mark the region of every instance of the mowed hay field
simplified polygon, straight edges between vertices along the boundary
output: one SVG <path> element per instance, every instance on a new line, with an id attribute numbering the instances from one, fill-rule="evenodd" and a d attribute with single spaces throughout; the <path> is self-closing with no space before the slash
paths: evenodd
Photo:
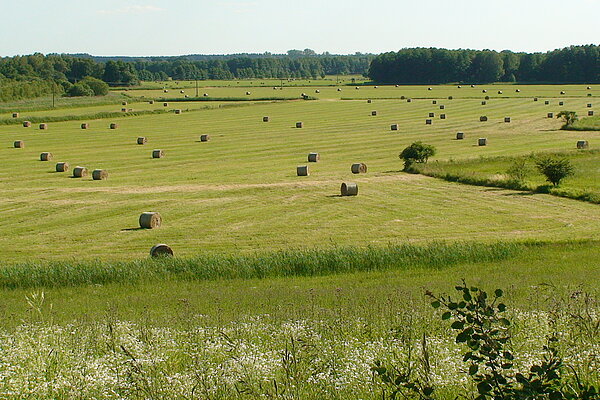
<path id="1" fill-rule="evenodd" d="M 271 88 L 213 88 L 200 88 L 214 97 L 243 97 L 246 90 L 258 97 L 299 95 L 304 92 L 321 100 L 245 102 L 241 105 L 197 102 L 169 103 L 169 108 L 182 109 L 212 105 L 216 107 L 199 111 L 107 119 L 50 123 L 48 131 L 16 125 L 1 126 L 0 167 L 0 247 L 3 261 L 86 259 L 145 259 L 152 244 L 168 243 L 179 257 L 208 252 L 246 252 L 282 249 L 440 241 L 465 241 L 599 239 L 600 213 L 597 205 L 540 194 L 526 196 L 514 191 L 461 185 L 401 172 L 400 150 L 418 139 L 438 147 L 437 160 L 460 160 L 489 156 L 518 155 L 538 151 L 575 151 L 576 140 L 585 139 L 594 147 L 597 132 L 560 131 L 561 122 L 545 114 L 566 109 L 582 114 L 593 100 L 584 86 L 522 86 L 518 94 L 515 86 L 488 85 L 485 95 L 480 88 L 445 86 L 425 87 L 344 87 L 340 93 L 333 87 L 323 87 L 319 96 L 312 87 L 277 90 Z M 138 216 L 144 211 L 160 211 L 164 225 L 154 230 L 139 229 Z M 71 172 L 55 173 L 56 161 L 87 167 L 91 176 L 71 179 Z M 358 197 L 339 197 L 341 182 L 358 182 Z M 75 112 L 85 114 L 121 107 L 115 104 L 77 108 Z M 151 105 L 132 98 L 126 107 L 157 110 L 163 103 Z M 352 175 L 349 166 L 357 161 L 368 165 L 368 174 Z M 99 168 L 109 171 L 108 181 L 92 181 L 91 170 Z M 127 95 L 160 96 L 163 90 L 131 91 Z M 295 176 L 298 165 L 309 165 L 310 176 Z M 308 152 L 319 152 L 320 162 L 307 163 Z M 41 152 L 52 152 L 54 159 L 48 162 L 39 161 Z M 153 149 L 164 149 L 164 158 L 152 159 Z M 488 138 L 488 146 L 477 147 L 478 137 Z M 435 113 L 432 125 L 424 125 L 430 111 Z M 26 148 L 13 148 L 14 140 L 23 140 Z M 149 139 L 146 145 L 135 144 L 140 135 Z M 341 98 L 373 98 L 370 104 L 365 100 L 340 100 Z M 458 131 L 465 132 L 465 140 L 454 140 Z M 35 113 L 71 113 L 68 109 Z M 199 142 L 202 134 L 210 135 L 209 142 Z M 484 107 L 481 102 L 486 94 L 492 97 Z M 81 122 L 90 122 L 89 129 L 81 130 Z M 412 103 L 399 99 L 400 95 L 413 98 Z M 398 131 L 390 131 L 390 124 L 399 124 Z M 118 129 L 109 130 L 109 123 L 118 123 Z M 297 121 L 305 123 L 302 129 L 294 128 Z M 488 116 L 488 122 L 478 122 L 481 115 Z M 270 123 L 262 122 L 263 116 L 270 116 Z M 503 123 L 505 116 L 511 116 L 511 123 Z M 532 95 L 541 96 L 535 103 Z"/>

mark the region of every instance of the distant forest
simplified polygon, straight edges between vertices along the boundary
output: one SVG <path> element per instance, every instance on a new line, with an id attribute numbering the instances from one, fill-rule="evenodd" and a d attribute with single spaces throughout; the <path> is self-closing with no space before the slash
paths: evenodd
<path id="1" fill-rule="evenodd" d="M 595 45 L 569 47 L 545 53 L 524 53 L 426 48 L 405 49 L 376 56 L 371 54 L 335 55 L 327 53 L 317 54 L 312 50 L 291 50 L 284 54 L 193 55 L 175 57 L 96 57 L 86 54 L 39 54 L 0 58 L 0 101 L 14 100 L 39 96 L 51 93 L 61 94 L 69 91 L 72 85 L 87 77 L 99 78 L 111 86 L 135 86 L 141 81 L 229 79 L 276 78 L 303 78 L 316 79 L 329 75 L 363 75 L 378 83 L 416 84 L 421 83 L 429 84 L 459 82 L 487 83 L 491 82 L 600 83 L 600 47 Z"/>
<path id="2" fill-rule="evenodd" d="M 480 83 L 498 82 L 565 83 L 600 83 L 600 46 L 594 45 L 573 46 L 544 53 L 515 53 L 508 51 L 497 52 L 493 51 L 451 50 L 432 48 L 414 48 L 381 54 L 373 59 L 367 75 L 375 82 L 384 83 L 417 84 L 434 84 L 459 82 Z"/>

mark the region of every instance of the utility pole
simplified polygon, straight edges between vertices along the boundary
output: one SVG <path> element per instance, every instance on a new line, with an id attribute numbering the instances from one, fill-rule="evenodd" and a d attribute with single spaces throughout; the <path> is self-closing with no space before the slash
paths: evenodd
<path id="1" fill-rule="evenodd" d="M 199 97 L 198 88 L 198 76 L 196 72 L 195 77 L 195 84 L 196 94 L 195 96 L 196 98 Z"/>
<path id="2" fill-rule="evenodd" d="M 52 85 L 52 108 L 55 108 L 55 82 L 53 82 Z"/>

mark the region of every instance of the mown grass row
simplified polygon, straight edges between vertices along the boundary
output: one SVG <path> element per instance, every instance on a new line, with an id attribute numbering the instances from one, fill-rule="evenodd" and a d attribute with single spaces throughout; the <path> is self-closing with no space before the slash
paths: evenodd
<path id="1" fill-rule="evenodd" d="M 566 125 L 561 128 L 565 130 L 580 131 L 600 131 L 600 116 L 595 116 L 593 117 L 586 117 L 581 119 L 577 121 L 571 125 Z"/>
<path id="2" fill-rule="evenodd" d="M 208 101 L 212 102 L 219 101 L 227 102 L 254 101 L 278 101 L 301 100 L 317 100 L 317 98 L 311 96 L 299 97 L 262 97 L 258 98 L 236 97 L 212 97 L 208 96 L 206 97 L 192 97 L 184 98 L 186 97 L 170 98 L 160 98 L 156 99 L 157 101 L 180 102 L 197 102 Z"/>
<path id="3" fill-rule="evenodd" d="M 406 244 L 381 247 L 342 247 L 330 249 L 297 249 L 247 255 L 225 254 L 210 254 L 189 258 L 170 258 L 146 259 L 127 262 L 88 261 L 28 262 L 3 266 L 0 270 L 0 288 L 61 287 L 115 283 L 134 283 L 170 279 L 191 281 L 198 280 L 239 279 L 258 279 L 279 277 L 316 276 L 344 273 L 375 271 L 389 269 L 409 269 L 415 267 L 438 269 L 469 262 L 486 262 L 503 260 L 517 255 L 526 245 L 514 243 L 497 243 L 493 244 L 467 243 L 446 244 L 435 242 L 425 246 L 418 246 Z"/>

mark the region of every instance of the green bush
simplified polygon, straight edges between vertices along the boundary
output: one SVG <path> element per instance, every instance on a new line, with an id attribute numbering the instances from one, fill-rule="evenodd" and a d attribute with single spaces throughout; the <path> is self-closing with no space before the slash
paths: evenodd
<path id="1" fill-rule="evenodd" d="M 436 151 L 435 147 L 431 145 L 425 144 L 419 141 L 413 143 L 407 147 L 400 153 L 399 157 L 404 160 L 404 170 L 409 171 L 411 167 L 414 163 L 427 163 L 428 159 L 434 155 L 435 155 Z"/>
<path id="2" fill-rule="evenodd" d="M 536 161 L 536 165 L 540 173 L 541 173 L 547 178 L 545 179 L 554 186 L 558 186 L 563 179 L 574 174 L 574 168 L 568 159 L 564 158 L 544 157 Z"/>
<path id="3" fill-rule="evenodd" d="M 92 88 L 85 83 L 81 82 L 76 84 L 75 84 L 68 90 L 66 94 L 70 97 L 85 96 L 94 96 L 94 92 Z"/>
<path id="4" fill-rule="evenodd" d="M 92 76 L 88 76 L 79 82 L 85 84 L 91 88 L 96 96 L 103 96 L 108 94 L 109 90 L 109 85 L 103 81 L 99 79 L 91 77 Z"/>

